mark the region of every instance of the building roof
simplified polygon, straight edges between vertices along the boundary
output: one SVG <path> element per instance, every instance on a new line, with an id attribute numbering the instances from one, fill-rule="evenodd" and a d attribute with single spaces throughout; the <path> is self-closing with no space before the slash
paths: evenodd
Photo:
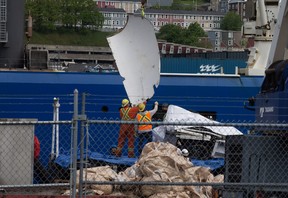
<path id="1" fill-rule="evenodd" d="M 114 12 L 122 13 L 126 13 L 124 9 L 120 8 L 99 8 L 99 12 L 113 12 L 116 13 Z"/>
<path id="2" fill-rule="evenodd" d="M 211 15 L 224 16 L 225 14 L 221 12 L 209 11 L 198 11 L 190 10 L 192 11 L 188 10 L 169 10 L 153 9 L 145 9 L 145 13 L 148 14 L 180 14 L 185 15 L 189 14 L 198 15 Z M 136 13 L 140 13 L 140 10 L 137 10 Z"/>
<path id="3" fill-rule="evenodd" d="M 229 0 L 228 4 L 229 3 L 242 3 L 248 1 L 246 0 Z"/>
<path id="4" fill-rule="evenodd" d="M 130 2 L 137 3 L 141 3 L 141 1 L 139 0 L 110 0 L 107 2 Z M 104 2 L 108 0 L 106 0 L 95 0 L 93 1 Z"/>

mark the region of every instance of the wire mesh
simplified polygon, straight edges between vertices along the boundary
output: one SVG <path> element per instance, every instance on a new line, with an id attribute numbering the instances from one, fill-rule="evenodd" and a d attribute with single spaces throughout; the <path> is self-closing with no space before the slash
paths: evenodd
<path id="1" fill-rule="evenodd" d="M 239 197 L 287 197 L 287 157 L 288 137 L 285 133 L 288 124 L 240 123 L 214 123 L 177 120 L 173 122 L 152 121 L 152 142 L 146 142 L 141 153 L 138 151 L 139 135 L 137 131 L 133 131 L 135 156 L 129 156 L 128 137 L 125 138 L 125 143 L 121 151 L 121 155 L 116 155 L 121 125 L 142 125 L 135 121 L 105 120 L 80 120 L 77 147 L 77 157 L 76 192 L 86 196 L 93 195 L 103 195 L 133 197 Z M 1 189 L 3 194 L 26 194 L 71 196 L 71 186 L 72 144 L 72 121 L 51 122 L 25 119 L 21 120 L 9 119 L 0 122 L 1 134 Z M 37 144 L 35 137 L 39 139 L 40 151 L 37 155 Z M 59 125 L 59 131 L 53 133 L 54 125 Z M 267 135 L 262 132 L 270 130 Z M 81 171 L 83 179 L 79 178 Z M 55 142 L 59 136 L 59 143 Z M 53 134 L 55 138 L 53 145 Z"/>

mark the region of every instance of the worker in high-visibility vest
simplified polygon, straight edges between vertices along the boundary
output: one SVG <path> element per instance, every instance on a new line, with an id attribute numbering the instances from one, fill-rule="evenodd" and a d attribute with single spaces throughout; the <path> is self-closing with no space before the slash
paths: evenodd
<path id="1" fill-rule="evenodd" d="M 138 134 L 138 151 L 140 155 L 144 146 L 144 145 L 149 142 L 152 142 L 152 124 L 140 124 L 142 125 L 138 125 L 137 136 Z M 158 108 L 158 103 L 157 100 L 154 104 L 154 109 L 149 111 L 145 110 L 146 106 L 144 103 L 142 103 L 138 105 L 139 109 L 139 113 L 137 114 L 136 119 L 139 123 L 148 123 L 152 121 L 152 116 L 157 112 Z M 145 140 L 146 142 L 145 144 Z"/>
<path id="2" fill-rule="evenodd" d="M 118 140 L 118 144 L 115 153 L 115 155 L 119 157 L 122 155 L 122 150 L 124 146 L 126 138 L 128 139 L 128 157 L 131 158 L 135 157 L 134 150 L 135 137 L 135 133 L 134 124 L 121 124 L 119 134 Z M 121 120 L 126 121 L 134 121 L 137 114 L 139 110 L 138 106 L 132 107 L 131 106 L 130 101 L 127 99 L 123 99 L 122 102 L 122 106 L 119 111 L 120 111 L 120 116 Z"/>

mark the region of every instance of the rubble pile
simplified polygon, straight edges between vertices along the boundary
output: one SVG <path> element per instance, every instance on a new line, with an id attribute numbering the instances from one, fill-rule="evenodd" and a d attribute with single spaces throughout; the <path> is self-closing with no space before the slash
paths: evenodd
<path id="1" fill-rule="evenodd" d="M 184 157 L 179 149 L 170 143 L 158 142 L 150 142 L 144 147 L 141 155 L 136 163 L 122 172 L 117 173 L 109 166 L 105 166 L 90 168 L 84 171 L 83 177 L 85 178 L 87 174 L 87 181 L 138 182 L 143 182 L 143 185 L 123 185 L 119 186 L 113 185 L 86 185 L 86 190 L 91 189 L 96 195 L 123 195 L 131 197 L 140 197 L 157 198 L 165 197 L 169 198 L 175 197 L 179 197 L 207 198 L 212 197 L 212 186 L 206 186 L 176 185 L 146 185 L 150 182 L 168 183 L 209 182 L 223 182 L 224 178 L 222 174 L 215 177 L 211 174 L 209 169 L 204 167 L 195 166 L 185 157 Z"/>

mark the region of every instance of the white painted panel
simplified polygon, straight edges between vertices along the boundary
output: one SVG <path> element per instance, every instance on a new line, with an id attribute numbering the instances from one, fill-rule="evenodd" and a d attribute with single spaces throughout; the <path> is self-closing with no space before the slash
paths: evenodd
<path id="1" fill-rule="evenodd" d="M 33 172 L 34 150 L 34 125 L 0 125 L 0 185 L 9 185 L 32 184 L 33 182 Z M 15 120 L 9 119 L 9 121 L 19 121 L 19 119 Z"/>
<path id="2" fill-rule="evenodd" d="M 152 98 L 154 94 L 154 86 L 158 87 L 160 79 L 160 55 L 157 41 L 153 26 L 149 20 L 140 16 L 132 15 L 128 15 L 128 22 L 121 32 L 111 37 L 107 38 L 109 44 L 116 62 L 120 74 L 124 79 L 123 83 L 128 97 L 132 104 L 137 104 L 144 101 L 149 98 Z"/>

